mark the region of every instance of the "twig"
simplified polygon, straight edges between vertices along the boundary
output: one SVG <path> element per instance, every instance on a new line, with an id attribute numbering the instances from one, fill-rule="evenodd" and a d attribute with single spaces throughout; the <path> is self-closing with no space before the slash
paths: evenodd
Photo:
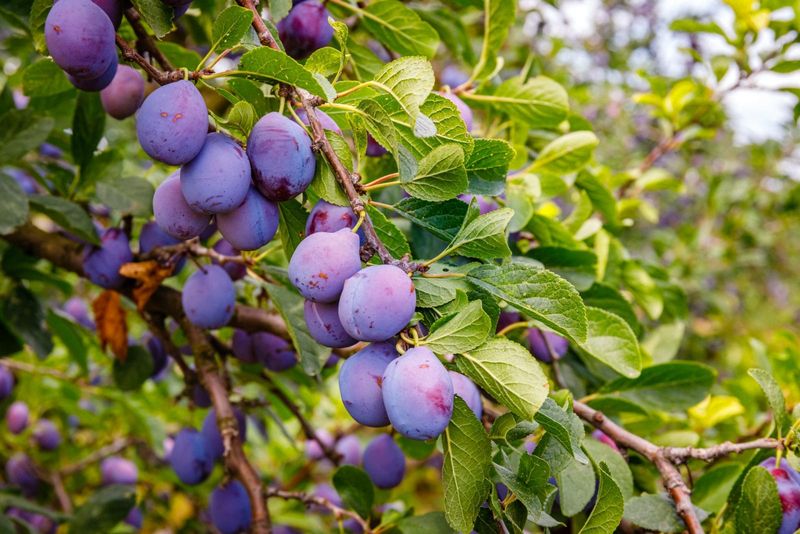
<path id="1" fill-rule="evenodd" d="M 297 500 L 302 502 L 308 506 L 313 505 L 321 506 L 331 511 L 336 519 L 344 517 L 350 517 L 357 521 L 362 528 L 364 533 L 368 533 L 372 532 L 367 521 L 362 518 L 356 513 L 352 511 L 344 509 L 336 505 L 329 500 L 319 496 L 310 495 L 305 493 L 282 490 L 274 488 L 267 488 L 267 498 L 279 498 L 287 500 Z"/>
<path id="2" fill-rule="evenodd" d="M 125 16 L 138 38 L 137 42 L 143 48 L 158 62 L 162 69 L 169 71 L 174 69 L 171 63 L 157 46 L 153 38 L 146 30 L 141 21 L 140 14 L 132 6 L 124 11 Z"/>
<path id="3" fill-rule="evenodd" d="M 126 437 L 117 439 L 110 444 L 98 449 L 77 462 L 63 467 L 57 472 L 63 476 L 68 476 L 83 471 L 88 467 L 110 456 L 117 454 L 123 450 L 135 444 L 137 440 L 131 437 Z"/>
<path id="4" fill-rule="evenodd" d="M 782 441 L 774 438 L 761 438 L 755 440 L 737 443 L 731 442 L 725 442 L 706 448 L 682 447 L 662 447 L 662 453 L 665 458 L 674 463 L 681 463 L 685 462 L 689 459 L 697 459 L 709 462 L 730 454 L 740 454 L 745 451 L 757 449 L 776 449 L 783 450 L 785 446 Z"/>
<path id="5" fill-rule="evenodd" d="M 254 13 L 252 25 L 254 28 L 262 45 L 278 50 L 280 49 L 267 27 L 262 18 L 260 13 L 256 7 L 253 0 L 236 0 L 238 5 L 251 10 Z"/>
<path id="6" fill-rule="evenodd" d="M 57 470 L 50 473 L 49 477 L 60 506 L 65 514 L 71 514 L 73 510 L 72 502 L 65 488 L 60 474 Z"/>
<path id="7" fill-rule="evenodd" d="M 207 68 L 199 71 L 190 71 L 182 69 L 162 71 L 155 67 L 145 58 L 132 48 L 128 42 L 118 34 L 115 37 L 117 46 L 120 50 L 124 59 L 139 65 L 147 72 L 148 76 L 160 85 L 171 83 L 185 79 L 197 79 L 209 75 L 213 72 Z"/>

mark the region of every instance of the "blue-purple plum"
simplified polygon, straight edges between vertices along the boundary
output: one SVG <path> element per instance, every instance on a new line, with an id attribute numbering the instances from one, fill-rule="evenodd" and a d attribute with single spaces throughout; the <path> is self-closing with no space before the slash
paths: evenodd
<path id="1" fill-rule="evenodd" d="M 392 265 L 376 265 L 367 267 L 345 281 L 339 302 L 339 316 L 344 328 L 353 338 L 364 341 L 384 341 L 394 336 L 406 326 L 413 316 L 416 305 L 416 295 L 414 286 L 409 276 L 401 269 Z"/>
<path id="2" fill-rule="evenodd" d="M 233 316 L 236 296 L 234 284 L 226 272 L 220 267 L 216 265 L 207 265 L 191 275 L 184 285 L 182 296 L 182 303 L 184 312 L 191 323 L 202 328 L 219 328 L 227 324 Z"/>
<path id="3" fill-rule="evenodd" d="M 36 423 L 33 433 L 34 440 L 40 449 L 47 451 L 51 451 L 57 449 L 61 443 L 61 436 L 59 431 L 53 422 L 47 419 L 42 419 Z"/>
<path id="4" fill-rule="evenodd" d="M 466 126 L 468 132 L 472 130 L 473 126 L 473 113 L 470 107 L 459 97 L 455 93 L 449 92 L 439 92 L 440 96 L 444 97 L 455 105 L 460 115 Z"/>
<path id="5" fill-rule="evenodd" d="M 247 141 L 247 153 L 252 167 L 254 184 L 266 198 L 275 201 L 285 201 L 303 192 L 313 180 L 316 164 L 309 137 L 305 130 L 295 122 L 276 112 L 272 112 L 262 117 L 254 126 Z"/>
<path id="6" fill-rule="evenodd" d="M 568 341 L 564 338 L 554 333 L 536 328 L 529 328 L 527 336 L 531 353 L 540 361 L 546 363 L 550 363 L 555 359 L 559 359 L 565 355 L 568 349 Z"/>
<path id="7" fill-rule="evenodd" d="M 35 194 L 39 191 L 39 187 L 36 181 L 26 172 L 20 169 L 9 168 L 3 170 L 3 172 L 13 178 L 26 194 Z"/>
<path id="8" fill-rule="evenodd" d="M 382 156 L 387 153 L 387 149 L 380 145 L 369 133 L 367 136 L 367 142 L 366 155 L 370 157 L 378 157 Z"/>
<path id="9" fill-rule="evenodd" d="M 783 517 L 781 525 L 776 534 L 793 534 L 800 526 L 800 483 L 798 480 L 800 476 L 788 463 L 785 459 L 781 461 L 780 465 L 776 467 L 775 458 L 771 457 L 760 464 L 760 466 L 768 470 L 777 483 L 778 494 L 781 504 L 783 512 Z"/>
<path id="10" fill-rule="evenodd" d="M 238 480 L 232 480 L 227 485 L 219 486 L 212 491 L 209 503 L 209 513 L 213 524 L 221 534 L 240 534 L 248 532 L 251 524 L 251 507 L 249 497 L 245 488 Z"/>
<path id="11" fill-rule="evenodd" d="M 355 225 L 358 219 L 351 208 L 348 206 L 339 206 L 329 203 L 321 199 L 313 206 L 306 223 L 305 232 L 306 236 L 319 232 L 334 232 L 346 228 L 352 229 Z M 361 245 L 365 243 L 365 237 L 363 229 L 359 228 L 358 233 Z"/>
<path id="12" fill-rule="evenodd" d="M 244 278 L 246 274 L 246 266 L 240 263 L 231 262 L 227 262 L 222 265 L 222 267 L 234 281 Z M 220 254 L 227 256 L 236 256 L 240 255 L 240 251 L 234 247 L 226 239 L 221 239 L 214 244 L 213 249 Z"/>
<path id="13" fill-rule="evenodd" d="M 307 0 L 293 7 L 287 16 L 277 23 L 280 40 L 284 45 L 287 54 L 296 59 L 304 59 L 314 51 L 329 44 L 333 36 L 333 29 L 328 21 L 330 14 L 323 4 L 315 0 Z"/>
<path id="14" fill-rule="evenodd" d="M 6 477 L 9 483 L 20 488 L 25 496 L 30 496 L 36 493 L 41 486 L 42 481 L 33 462 L 29 456 L 23 453 L 19 452 L 10 457 L 5 466 Z"/>
<path id="15" fill-rule="evenodd" d="M 482 195 L 462 194 L 458 198 L 468 204 L 469 204 L 472 199 L 475 198 L 479 211 L 481 215 L 488 213 L 497 209 L 498 207 L 497 203 L 493 199 L 488 199 Z"/>
<path id="16" fill-rule="evenodd" d="M 131 461 L 118 456 L 112 456 L 103 460 L 100 465 L 101 477 L 103 485 L 111 485 L 115 484 L 126 485 L 135 485 L 138 480 L 138 470 L 136 465 Z"/>
<path id="17" fill-rule="evenodd" d="M 341 348 L 350 346 L 358 342 L 348 334 L 344 329 L 339 318 L 338 311 L 338 303 L 320 303 L 306 300 L 304 304 L 304 315 L 308 331 L 315 340 L 322 345 L 333 348 Z"/>
<path id="18" fill-rule="evenodd" d="M 442 69 L 439 76 L 441 84 L 454 88 L 459 86 L 469 80 L 469 75 L 456 65 L 450 64 Z"/>
<path id="19" fill-rule="evenodd" d="M 108 289 L 119 288 L 126 279 L 118 272 L 122 265 L 133 261 L 133 256 L 129 242 L 128 237 L 122 229 L 110 228 L 102 233 L 100 247 L 89 246 L 84 249 L 83 260 L 83 269 L 88 278 L 95 284 Z"/>
<path id="20" fill-rule="evenodd" d="M 141 529 L 143 524 L 143 515 L 141 509 L 138 507 L 133 507 L 130 511 L 126 517 L 123 522 L 137 530 Z"/>
<path id="21" fill-rule="evenodd" d="M 599 429 L 595 429 L 591 434 L 593 438 L 600 442 L 605 444 L 610 447 L 617 452 L 621 454 L 621 452 L 616 442 Z"/>
<path id="22" fill-rule="evenodd" d="M 224 445 L 222 436 L 219 430 L 216 418 L 216 411 L 212 408 L 205 417 L 201 430 L 201 434 L 205 442 L 206 448 L 215 460 L 222 457 L 224 450 Z M 246 441 L 247 431 L 247 427 L 245 414 L 240 410 L 234 407 L 234 413 L 237 423 L 238 434 L 242 442 Z"/>
<path id="23" fill-rule="evenodd" d="M 155 222 L 149 222 L 142 226 L 139 236 L 139 253 L 147 253 L 156 248 L 171 246 L 181 243 L 181 240 L 167 233 Z M 181 257 L 175 265 L 174 274 L 176 274 L 182 269 L 186 261 L 186 257 Z"/>
<path id="24" fill-rule="evenodd" d="M 181 165 L 190 161 L 199 153 L 206 141 L 208 125 L 208 110 L 201 94 L 193 84 L 185 80 L 180 80 L 160 87 L 147 96 L 136 114 L 136 129 L 139 142 L 145 152 L 153 159 L 172 165 Z"/>
<path id="25" fill-rule="evenodd" d="M 240 361 L 247 363 L 255 363 L 257 360 L 254 352 L 252 335 L 244 330 L 236 329 L 233 334 L 231 347 L 234 355 Z"/>
<path id="26" fill-rule="evenodd" d="M 341 464 L 346 465 L 357 465 L 360 463 L 361 455 L 361 446 L 357 437 L 353 435 L 345 435 L 338 440 L 335 445 L 334 450 L 341 455 Z"/>
<path id="27" fill-rule="evenodd" d="M 305 443 L 305 454 L 308 459 L 313 460 L 319 460 L 325 457 L 324 452 L 317 441 L 309 438 Z M 331 433 L 324 429 L 320 429 L 315 431 L 318 438 L 328 447 L 333 446 L 335 440 Z"/>
<path id="28" fill-rule="evenodd" d="M 475 414 L 479 420 L 482 415 L 482 403 L 480 391 L 473 381 L 461 373 L 449 371 L 453 386 L 454 394 L 462 398 L 468 406 Z"/>
<path id="29" fill-rule="evenodd" d="M 376 427 L 386 426 L 390 422 L 384 403 L 382 388 L 384 374 L 388 365 L 399 356 L 393 343 L 387 341 L 382 343 L 373 343 L 346 359 L 339 371 L 339 388 L 343 403 L 348 412 L 356 421 L 365 426 Z"/>
<path id="30" fill-rule="evenodd" d="M 122 19 L 123 11 L 123 4 L 128 0 L 92 0 L 92 2 L 102 9 L 110 19 L 115 28 L 119 28 Z"/>
<path id="31" fill-rule="evenodd" d="M 323 483 L 317 485 L 313 493 L 314 496 L 324 498 L 335 505 L 340 506 L 342 505 L 342 501 L 337 491 L 330 485 Z M 309 509 L 314 511 L 326 515 L 330 513 L 330 510 L 324 507 L 315 504 L 310 506 Z"/>
<path id="32" fill-rule="evenodd" d="M 46 516 L 29 511 L 16 508 L 9 508 L 6 512 L 7 517 L 11 517 L 19 519 L 23 521 L 33 529 L 32 531 L 25 529 L 25 532 L 34 532 L 40 534 L 56 534 L 56 523 L 51 519 Z"/>
<path id="33" fill-rule="evenodd" d="M 145 84 L 144 79 L 139 71 L 126 65 L 121 65 L 117 69 L 110 84 L 101 91 L 101 102 L 104 109 L 109 115 L 116 119 L 121 120 L 134 115 L 141 105 L 144 99 Z"/>
<path id="34" fill-rule="evenodd" d="M 316 116 L 323 128 L 323 129 L 335 132 L 340 135 L 344 134 L 336 122 L 327 114 L 323 111 L 318 109 L 316 111 Z M 296 115 L 305 125 L 310 127 L 310 122 L 305 109 L 301 108 L 296 110 Z"/>
<path id="35" fill-rule="evenodd" d="M 214 459 L 206 445 L 206 441 L 196 429 L 186 428 L 180 431 L 175 438 L 174 444 L 169 459 L 170 465 L 180 480 L 184 483 L 190 485 L 198 484 L 207 479 L 214 466 Z"/>
<path id="36" fill-rule="evenodd" d="M 363 466 L 375 486 L 382 489 L 388 489 L 396 487 L 403 479 L 405 472 L 405 458 L 400 448 L 392 437 L 387 434 L 383 434 L 373 439 L 365 449 L 363 457 Z"/>
<path id="37" fill-rule="evenodd" d="M 45 21 L 45 38 L 48 49 L 56 64 L 69 74 L 77 78 L 86 79 L 96 79 L 103 75 L 116 59 L 115 30 L 113 24 L 104 11 L 90 0 L 61 0 L 52 7 Z"/>
<path id="38" fill-rule="evenodd" d="M 208 393 L 202 385 L 198 383 L 193 387 L 192 392 L 192 401 L 194 405 L 200 408 L 209 408 L 212 404 L 211 399 Z"/>
<path id="39" fill-rule="evenodd" d="M 76 296 L 69 298 L 64 304 L 63 311 L 79 324 L 90 330 L 94 330 L 95 326 L 94 322 L 90 315 L 88 306 L 82 298 Z"/>
<path id="40" fill-rule="evenodd" d="M 143 343 L 146 347 L 152 358 L 153 366 L 151 377 L 154 377 L 160 374 L 166 367 L 168 362 L 167 351 L 162 341 L 157 337 L 147 334 L 143 339 Z"/>
<path id="41" fill-rule="evenodd" d="M 6 424 L 9 430 L 13 434 L 19 434 L 27 428 L 29 420 L 29 410 L 27 404 L 21 401 L 16 401 L 9 406 L 6 413 Z"/>
<path id="42" fill-rule="evenodd" d="M 290 260 L 288 270 L 289 278 L 292 283 L 305 298 L 317 302 L 331 303 L 337 300 L 342 292 L 346 280 L 360 271 L 361 266 L 359 237 L 347 228 L 332 233 L 318 232 L 306 237 L 297 247 Z"/>
<path id="43" fill-rule="evenodd" d="M 253 352 L 255 356 L 264 366 L 273 371 L 278 372 L 284 371 L 293 367 L 297 362 L 297 357 L 295 352 L 287 340 L 275 335 L 267 332 L 259 332 L 252 335 L 253 347 Z"/>
<path id="44" fill-rule="evenodd" d="M 499 315 L 496 327 L 496 332 L 499 332 L 508 326 L 515 323 L 522 321 L 521 315 L 517 312 L 513 311 L 503 311 Z"/>
<path id="45" fill-rule="evenodd" d="M 217 214 L 230 212 L 242 204 L 249 191 L 251 174 L 250 164 L 245 152 L 232 138 L 220 133 L 209 133 L 199 153 L 182 167 L 180 177 L 183 196 L 193 210 L 209 214 Z"/>
<path id="46" fill-rule="evenodd" d="M 384 372 L 382 385 L 383 399 L 390 422 L 399 433 L 411 439 L 420 440 L 432 439 L 440 435 L 448 425 L 453 412 L 454 393 L 452 381 L 446 369 L 431 351 L 425 347 L 417 347 L 409 350 L 401 357 L 391 361 Z"/>
<path id="47" fill-rule="evenodd" d="M 5 366 L 0 366 L 0 402 L 6 398 L 11 394 L 15 384 L 14 374 Z"/>
<path id="48" fill-rule="evenodd" d="M 57 146 L 51 143 L 46 142 L 39 146 L 39 151 L 41 155 L 48 158 L 59 159 L 63 156 L 63 150 Z"/>
<path id="49" fill-rule="evenodd" d="M 112 82 L 118 70 L 119 65 L 115 55 L 112 62 L 103 74 L 97 78 L 90 79 L 80 78 L 68 74 L 67 77 L 71 84 L 78 89 L 89 92 L 98 92 L 108 87 Z"/>
<path id="50" fill-rule="evenodd" d="M 216 220 L 219 231 L 232 246 L 240 250 L 255 250 L 263 246 L 273 239 L 278 227 L 279 221 L 278 207 L 275 203 L 265 198 L 254 187 L 250 188 L 242 204 L 227 213 L 217 215 Z"/>

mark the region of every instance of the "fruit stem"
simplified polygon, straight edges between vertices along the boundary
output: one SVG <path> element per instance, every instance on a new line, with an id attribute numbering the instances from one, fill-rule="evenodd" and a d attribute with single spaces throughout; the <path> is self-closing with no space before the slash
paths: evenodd
<path id="1" fill-rule="evenodd" d="M 500 330 L 497 334 L 499 336 L 505 336 L 509 332 L 517 329 L 530 327 L 530 322 L 526 321 L 521 321 L 519 322 L 512 323 Z"/>
<path id="2" fill-rule="evenodd" d="M 374 180 L 364 185 L 365 188 L 376 185 L 391 179 L 399 177 L 399 172 L 394 172 L 389 174 L 388 174 Z"/>
<path id="3" fill-rule="evenodd" d="M 366 217 L 366 211 L 362 211 L 359 213 L 359 217 L 357 222 L 352 229 L 352 233 L 357 233 L 360 228 Z"/>
<path id="4" fill-rule="evenodd" d="M 388 187 L 401 184 L 402 183 L 398 180 L 390 181 L 373 185 L 373 183 L 368 184 L 364 186 L 364 190 L 371 191 Z"/>

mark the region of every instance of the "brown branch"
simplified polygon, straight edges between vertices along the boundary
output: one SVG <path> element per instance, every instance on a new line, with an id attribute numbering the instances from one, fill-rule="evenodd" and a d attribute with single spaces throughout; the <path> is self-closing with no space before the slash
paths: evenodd
<path id="1" fill-rule="evenodd" d="M 71 499 L 65 488 L 60 474 L 57 470 L 49 474 L 49 478 L 55 494 L 59 502 L 59 504 L 63 512 L 67 514 L 71 514 L 73 510 Z"/>
<path id="2" fill-rule="evenodd" d="M 782 440 L 771 438 L 761 438 L 755 440 L 737 443 L 731 442 L 725 442 L 706 448 L 682 447 L 662 447 L 662 455 L 668 460 L 674 463 L 683 463 L 691 459 L 697 459 L 709 462 L 730 454 L 740 454 L 748 450 L 761 449 L 774 449 L 783 450 L 785 446 Z"/>
<path id="3" fill-rule="evenodd" d="M 242 255 L 234 256 L 230 256 L 221 254 L 212 248 L 208 248 L 201 245 L 198 238 L 194 238 L 187 241 L 172 245 L 155 248 L 139 257 L 140 260 L 145 260 L 154 259 L 164 263 L 170 261 L 174 256 L 188 254 L 198 257 L 207 257 L 215 261 L 220 264 L 233 263 L 244 265 L 250 268 L 256 264 L 253 259 L 244 257 Z"/>
<path id="4" fill-rule="evenodd" d="M 331 511 L 337 520 L 343 517 L 350 517 L 357 521 L 365 533 L 372 532 L 367 521 L 354 512 L 340 507 L 336 505 L 329 500 L 322 497 L 311 495 L 305 493 L 282 490 L 274 488 L 267 488 L 267 498 L 279 498 L 287 500 L 297 500 L 302 502 L 308 506 L 314 505 L 321 506 Z"/>
<path id="5" fill-rule="evenodd" d="M 124 59 L 129 62 L 138 64 L 148 75 L 152 79 L 160 85 L 171 83 L 182 80 L 186 78 L 195 80 L 212 73 L 212 71 L 208 69 L 197 71 L 188 71 L 181 69 L 162 71 L 154 66 L 134 49 L 130 45 L 130 44 L 118 34 L 116 36 L 116 43 L 121 52 Z"/>
<path id="6" fill-rule="evenodd" d="M 124 11 L 125 16 L 137 36 L 137 44 L 145 50 L 158 62 L 162 69 L 168 71 L 175 70 L 171 63 L 157 46 L 152 36 L 147 31 L 141 21 L 141 16 L 132 6 Z"/>
<path id="7" fill-rule="evenodd" d="M 88 467 L 110 456 L 114 455 L 135 444 L 137 440 L 131 437 L 119 438 L 107 445 L 98 449 L 77 462 L 70 464 L 59 469 L 58 472 L 60 475 L 67 476 L 83 471 Z"/>
<path id="8" fill-rule="evenodd" d="M 238 5 L 250 9 L 253 13 L 253 19 L 252 24 L 262 45 L 278 50 L 280 49 L 278 45 L 263 20 L 260 13 L 253 0 L 236 0 Z"/>

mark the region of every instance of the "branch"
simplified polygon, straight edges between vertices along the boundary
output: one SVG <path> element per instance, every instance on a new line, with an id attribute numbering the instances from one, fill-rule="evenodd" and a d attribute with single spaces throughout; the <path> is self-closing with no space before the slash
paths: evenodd
<path id="1" fill-rule="evenodd" d="M 739 443 L 729 442 L 725 442 L 706 448 L 680 447 L 662 447 L 662 453 L 665 458 L 674 463 L 683 463 L 690 459 L 697 459 L 709 462 L 730 454 L 740 454 L 748 450 L 761 449 L 774 449 L 783 450 L 785 446 L 782 440 L 771 438 L 761 438 L 755 440 Z"/>
<path id="2" fill-rule="evenodd" d="M 149 77 L 155 81 L 160 85 L 176 82 L 187 78 L 195 80 L 208 75 L 212 74 L 213 71 L 206 69 L 198 71 L 189 71 L 185 69 L 181 69 L 162 71 L 154 66 L 134 49 L 130 45 L 124 38 L 117 34 L 115 38 L 117 46 L 120 50 L 124 59 L 129 62 L 135 63 L 142 67 L 147 73 Z"/>
<path id="3" fill-rule="evenodd" d="M 78 462 L 63 467 L 58 470 L 59 475 L 68 476 L 83 471 L 88 467 L 110 456 L 117 454 L 137 442 L 136 438 L 128 437 L 123 438 L 119 438 L 110 444 L 100 448 L 88 455 Z"/>
<path id="4" fill-rule="evenodd" d="M 175 69 L 163 53 L 157 46 L 153 38 L 146 30 L 141 21 L 140 14 L 132 7 L 125 10 L 124 14 L 129 23 L 138 37 L 138 44 L 143 48 L 158 62 L 162 69 L 170 71 Z"/>
<path id="5" fill-rule="evenodd" d="M 342 508 L 336 505 L 329 500 L 319 496 L 309 495 L 305 493 L 288 491 L 272 488 L 267 488 L 267 498 L 279 498 L 287 500 L 297 500 L 302 502 L 308 506 L 313 505 L 321 506 L 331 511 L 337 520 L 343 517 L 350 517 L 357 521 L 362 528 L 364 533 L 368 533 L 372 532 L 367 521 L 362 518 L 356 513 Z"/>
<path id="6" fill-rule="evenodd" d="M 238 5 L 250 9 L 253 13 L 253 18 L 252 25 L 255 30 L 262 45 L 278 50 L 280 49 L 269 30 L 264 22 L 258 9 L 257 9 L 253 0 L 236 0 Z"/>

